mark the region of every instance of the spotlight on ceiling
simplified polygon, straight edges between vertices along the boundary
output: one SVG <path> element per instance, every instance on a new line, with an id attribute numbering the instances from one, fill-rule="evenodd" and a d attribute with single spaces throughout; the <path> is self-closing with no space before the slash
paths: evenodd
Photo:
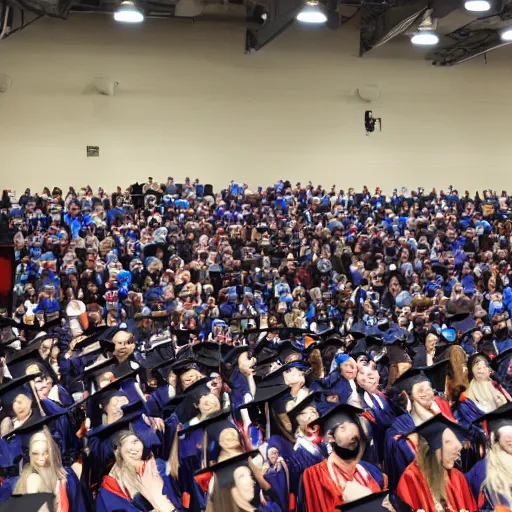
<path id="1" fill-rule="evenodd" d="M 427 14 L 421 24 L 418 28 L 418 32 L 417 32 L 412 36 L 411 41 L 414 45 L 429 46 L 435 45 L 439 42 L 439 38 L 435 32 L 435 26 L 432 18 L 430 14 Z"/>
<path id="2" fill-rule="evenodd" d="M 314 23 L 319 24 L 327 22 L 327 17 L 325 13 L 320 9 L 318 1 L 314 0 L 309 0 L 306 4 L 302 11 L 297 15 L 297 20 L 306 23 Z"/>
<path id="3" fill-rule="evenodd" d="M 501 33 L 501 38 L 503 41 L 512 42 L 512 28 L 508 28 L 510 29 L 507 29 Z"/>
<path id="4" fill-rule="evenodd" d="M 466 10 L 474 12 L 485 12 L 490 10 L 492 6 L 491 7 L 491 2 L 487 0 L 466 0 L 464 5 Z"/>
<path id="5" fill-rule="evenodd" d="M 114 13 L 114 17 L 115 21 L 119 22 L 128 23 L 139 23 L 144 20 L 144 16 L 142 10 L 137 7 L 135 3 L 131 0 L 124 0 L 120 5 Z"/>

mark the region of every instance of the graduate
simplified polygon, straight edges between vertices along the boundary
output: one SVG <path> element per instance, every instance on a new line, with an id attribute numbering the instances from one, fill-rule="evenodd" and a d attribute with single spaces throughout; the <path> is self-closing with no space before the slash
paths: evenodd
<path id="1" fill-rule="evenodd" d="M 478 508 L 465 477 L 455 466 L 460 459 L 463 442 L 469 440 L 471 436 L 468 431 L 448 419 L 443 414 L 439 414 L 417 426 L 415 433 L 419 435 L 417 459 L 408 466 L 399 481 L 396 493 L 399 498 L 414 510 L 425 510 L 425 512 L 435 512 L 439 510 L 468 511 L 473 511 Z"/>
<path id="2" fill-rule="evenodd" d="M 164 482 L 159 474 L 156 462 L 151 455 L 144 457 L 144 445 L 133 430 L 121 430 L 114 435 L 113 441 L 115 460 L 113 467 L 103 479 L 96 502 L 96 512 L 109 512 L 113 510 L 121 510 L 129 512 L 146 511 L 172 512 L 178 510 L 164 493 Z"/>
<path id="3" fill-rule="evenodd" d="M 28 461 L 24 466 L 14 488 L 13 494 L 19 495 L 49 492 L 55 495 L 55 511 L 60 512 L 86 512 L 87 508 L 77 476 L 70 468 L 64 468 L 61 461 L 60 450 L 45 423 L 49 423 L 49 418 L 42 421 L 18 428 L 16 436 L 23 436 L 26 441 L 22 444 L 28 447 Z"/>
<path id="4" fill-rule="evenodd" d="M 327 459 L 305 470 L 302 477 L 301 488 L 298 500 L 298 511 L 303 512 L 311 512 L 319 510 L 330 512 L 334 511 L 336 506 L 384 490 L 387 486 L 387 478 L 376 467 L 361 461 L 367 442 L 367 438 L 358 416 L 364 411 L 347 404 L 340 404 L 318 419 L 312 422 L 310 426 L 319 425 L 330 448 L 330 453 Z"/>
<path id="5" fill-rule="evenodd" d="M 255 458 L 260 455 L 258 451 L 251 451 L 227 459 L 196 473 L 197 477 L 207 472 L 213 475 L 210 485 L 205 512 L 284 512 L 281 508 L 272 498 L 273 494 L 271 486 L 264 478 L 260 467 L 255 466 Z"/>
<path id="6" fill-rule="evenodd" d="M 465 475 L 480 510 L 500 510 L 512 507 L 512 407 L 509 403 L 478 419 L 486 422 L 489 434 L 489 448 L 485 458 L 479 462 Z"/>

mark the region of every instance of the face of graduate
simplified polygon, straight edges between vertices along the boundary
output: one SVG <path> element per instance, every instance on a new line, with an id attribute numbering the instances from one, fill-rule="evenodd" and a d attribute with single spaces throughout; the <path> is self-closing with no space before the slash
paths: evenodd
<path id="1" fill-rule="evenodd" d="M 120 360 L 124 360 L 130 356 L 135 350 L 135 345 L 133 337 L 131 334 L 124 332 L 120 332 L 114 336 L 113 340 L 114 346 L 114 356 Z"/>
<path id="2" fill-rule="evenodd" d="M 37 377 L 33 382 L 37 393 L 40 400 L 48 398 L 50 392 L 53 386 L 53 382 L 51 378 L 47 377 Z"/>
<path id="3" fill-rule="evenodd" d="M 491 370 L 486 360 L 478 358 L 476 362 L 472 365 L 472 370 L 474 378 L 479 382 L 487 381 L 490 378 Z"/>
<path id="4" fill-rule="evenodd" d="M 347 379 L 348 380 L 352 380 L 356 378 L 357 374 L 357 365 L 354 360 L 351 358 L 344 362 L 340 365 L 340 369 L 341 375 Z"/>
<path id="5" fill-rule="evenodd" d="M 46 467 L 49 457 L 49 449 L 47 441 L 44 439 L 33 441 L 30 452 L 30 461 L 31 465 L 40 468 Z"/>
<path id="6" fill-rule="evenodd" d="M 123 417 L 123 412 L 121 408 L 129 403 L 128 398 L 123 396 L 114 396 L 107 403 L 104 408 L 107 418 L 107 424 L 110 424 L 118 420 Z"/>
<path id="7" fill-rule="evenodd" d="M 49 357 L 51 350 L 53 346 L 53 340 L 49 339 L 44 339 L 39 348 L 39 355 L 40 353 L 42 359 L 46 359 Z"/>
<path id="8" fill-rule="evenodd" d="M 429 381 L 424 381 L 414 385 L 411 394 L 411 398 L 412 402 L 417 404 L 421 406 L 426 409 L 430 409 L 434 401 L 434 393 L 431 385 Z"/>
<path id="9" fill-rule="evenodd" d="M 123 440 L 119 449 L 122 457 L 124 461 L 131 465 L 135 465 L 141 461 L 143 452 L 143 444 L 138 437 L 134 435 L 130 435 Z"/>
<path id="10" fill-rule="evenodd" d="M 430 333 L 426 338 L 425 343 L 425 347 L 427 352 L 432 353 L 435 351 L 435 348 L 438 342 L 438 337 L 434 334 Z"/>
<path id="11" fill-rule="evenodd" d="M 286 385 L 291 386 L 299 384 L 300 385 L 305 385 L 305 379 L 304 372 L 298 368 L 292 368 L 289 370 L 284 372 L 283 377 L 284 375 L 284 381 Z"/>
<path id="12" fill-rule="evenodd" d="M 310 423 L 314 421 L 319 418 L 319 414 L 317 410 L 314 406 L 309 406 L 304 409 L 301 413 L 296 416 L 296 420 L 299 427 L 304 428 Z"/>
<path id="13" fill-rule="evenodd" d="M 239 494 L 245 501 L 250 502 L 254 499 L 255 495 L 255 491 L 256 483 L 253 478 L 251 470 L 245 466 L 241 466 L 234 470 L 233 476 L 236 488 Z"/>
<path id="14" fill-rule="evenodd" d="M 333 433 L 334 441 L 338 447 L 342 448 L 351 449 L 349 450 L 355 449 L 360 442 L 360 433 L 359 428 L 356 424 L 349 422 L 344 422 L 337 426 Z"/>
<path id="15" fill-rule="evenodd" d="M 197 407 L 199 410 L 201 416 L 204 417 L 209 415 L 215 412 L 220 411 L 220 407 L 221 408 L 219 399 L 213 393 L 209 393 L 209 394 L 201 396 L 198 403 Z"/>
<path id="16" fill-rule="evenodd" d="M 442 448 L 437 450 L 436 454 L 443 467 L 447 470 L 451 470 L 459 458 L 462 447 L 462 445 L 452 430 L 446 428 L 442 435 Z"/>
<path id="17" fill-rule="evenodd" d="M 367 366 L 359 371 L 357 375 L 357 382 L 361 388 L 368 392 L 372 394 L 376 392 L 380 381 L 380 377 L 378 372 Z"/>
<path id="18" fill-rule="evenodd" d="M 240 371 L 243 375 L 247 377 L 253 375 L 254 375 L 254 367 L 256 363 L 256 358 L 250 357 L 248 352 L 243 352 L 238 358 L 238 366 Z"/>
<path id="19" fill-rule="evenodd" d="M 208 384 L 208 386 L 211 390 L 212 392 L 220 400 L 222 393 L 223 383 L 222 379 L 223 378 L 218 375 L 212 379 Z"/>
<path id="20" fill-rule="evenodd" d="M 498 442 L 501 449 L 508 454 L 512 456 L 512 425 L 508 425 L 501 427 L 498 431 Z"/>
<path id="21" fill-rule="evenodd" d="M 21 420 L 25 418 L 30 415 L 32 407 L 32 400 L 28 397 L 26 395 L 20 394 L 14 400 L 12 404 L 12 408 L 15 415 L 17 419 Z"/>
<path id="22" fill-rule="evenodd" d="M 219 438 L 219 444 L 222 449 L 227 451 L 231 451 L 241 447 L 238 433 L 235 428 L 226 428 L 220 433 Z"/>
<path id="23" fill-rule="evenodd" d="M 194 369 L 191 369 L 186 371 L 180 375 L 180 381 L 184 390 L 186 389 L 196 382 L 205 377 L 198 370 Z"/>

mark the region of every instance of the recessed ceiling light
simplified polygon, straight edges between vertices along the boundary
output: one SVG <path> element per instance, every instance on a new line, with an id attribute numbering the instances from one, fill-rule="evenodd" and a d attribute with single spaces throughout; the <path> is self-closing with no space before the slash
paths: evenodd
<path id="1" fill-rule="evenodd" d="M 435 45 L 439 42 L 439 38 L 433 31 L 421 31 L 417 33 L 411 38 L 411 42 L 416 45 L 426 46 L 430 46 Z"/>
<path id="2" fill-rule="evenodd" d="M 313 23 L 318 24 L 327 22 L 327 17 L 325 13 L 321 10 L 317 1 L 307 1 L 306 5 L 302 11 L 297 15 L 297 20 L 306 23 Z"/>
<path id="3" fill-rule="evenodd" d="M 128 23 L 139 23 L 144 20 L 144 16 L 141 10 L 137 7 L 133 1 L 129 0 L 124 0 L 114 14 L 114 19 L 119 22 Z"/>
<path id="4" fill-rule="evenodd" d="M 465 2 L 465 6 L 466 10 L 474 12 L 485 12 L 490 10 L 491 9 L 491 5 L 490 1 L 486 0 L 466 0 Z"/>

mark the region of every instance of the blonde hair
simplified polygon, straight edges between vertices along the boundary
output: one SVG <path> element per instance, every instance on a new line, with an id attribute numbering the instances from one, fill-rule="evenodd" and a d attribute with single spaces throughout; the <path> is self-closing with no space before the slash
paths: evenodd
<path id="1" fill-rule="evenodd" d="M 494 410 L 507 403 L 507 399 L 500 391 L 496 389 L 491 381 L 478 381 L 474 378 L 469 384 L 467 394 L 470 399 L 481 409 L 486 413 L 493 412 Z"/>
<path id="2" fill-rule="evenodd" d="M 486 457 L 486 477 L 482 484 L 482 489 L 485 489 L 493 497 L 502 496 L 506 503 L 512 503 L 512 455 L 502 450 L 497 440 L 492 446 Z"/>
<path id="3" fill-rule="evenodd" d="M 15 494 L 27 494 L 27 483 L 28 477 L 32 474 L 38 474 L 43 484 L 44 488 L 40 489 L 40 492 L 48 492 L 55 493 L 58 481 L 67 481 L 67 475 L 65 470 L 62 465 L 61 454 L 58 446 L 53 439 L 48 427 L 44 426 L 42 430 L 33 434 L 30 439 L 29 444 L 29 454 L 31 460 L 31 456 L 33 445 L 37 442 L 46 441 L 48 449 L 48 458 L 46 467 L 40 469 L 37 465 L 32 464 L 32 460 L 24 466 L 14 491 Z"/>
<path id="4" fill-rule="evenodd" d="M 431 494 L 436 501 L 440 503 L 446 499 L 446 491 L 445 472 L 443 466 L 438 460 L 435 451 L 431 449 L 424 437 L 418 436 L 418 464 L 421 471 L 424 475 L 427 481 Z"/>
<path id="5" fill-rule="evenodd" d="M 121 446 L 126 439 L 131 436 L 136 436 L 133 431 L 125 430 L 119 433 L 117 438 L 119 443 L 114 452 L 115 458 L 115 462 L 110 472 L 110 474 L 127 493 L 132 498 L 137 494 L 143 494 L 142 489 L 142 484 L 134 468 L 126 464 L 121 454 Z"/>

